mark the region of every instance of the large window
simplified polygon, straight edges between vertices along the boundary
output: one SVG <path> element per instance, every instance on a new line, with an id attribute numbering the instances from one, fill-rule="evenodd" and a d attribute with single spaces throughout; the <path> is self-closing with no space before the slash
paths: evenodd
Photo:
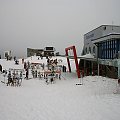
<path id="1" fill-rule="evenodd" d="M 85 50 L 86 52 L 87 55 L 87 46 Z"/>
<path id="2" fill-rule="evenodd" d="M 96 52 L 95 47 L 94 45 L 93 49 L 93 53 L 95 53 Z"/>
<path id="3" fill-rule="evenodd" d="M 115 56 L 118 52 L 120 48 L 120 43 L 119 45 L 120 41 L 119 39 L 110 39 L 108 40 L 107 40 L 103 42 L 99 43 L 99 58 L 104 59 L 111 59 L 115 58 Z"/>
<path id="4" fill-rule="evenodd" d="M 54 50 L 54 48 L 52 47 L 46 47 L 46 50 Z"/>
<path id="5" fill-rule="evenodd" d="M 89 53 L 91 53 L 91 47 L 89 47 Z"/>

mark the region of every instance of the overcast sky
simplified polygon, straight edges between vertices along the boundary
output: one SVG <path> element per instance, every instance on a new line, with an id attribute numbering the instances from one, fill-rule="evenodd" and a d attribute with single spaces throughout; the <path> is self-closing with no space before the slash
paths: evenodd
<path id="1" fill-rule="evenodd" d="M 13 55 L 20 56 L 25 56 L 26 54 L 26 50 L 28 47 L 33 48 L 39 49 L 43 48 L 47 46 L 54 46 L 58 52 L 64 54 L 64 52 L 65 48 L 71 46 L 71 45 L 75 45 L 77 49 L 77 54 L 80 55 L 83 47 L 83 35 L 88 32 L 97 27 L 104 24 L 111 25 L 113 20 L 113 25 L 120 25 L 120 0 L 0 0 L 0 55 L 4 51 L 8 50 L 12 50 Z"/>

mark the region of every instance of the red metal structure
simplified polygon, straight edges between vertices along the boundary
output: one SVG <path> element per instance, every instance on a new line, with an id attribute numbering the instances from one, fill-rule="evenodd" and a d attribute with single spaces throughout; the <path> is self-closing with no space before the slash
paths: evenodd
<path id="1" fill-rule="evenodd" d="M 78 64 L 77 55 L 75 46 L 72 46 L 65 48 L 66 56 L 67 56 L 67 60 L 68 64 L 69 72 L 71 72 L 71 68 L 69 58 L 68 52 L 69 50 L 73 50 L 74 57 L 75 61 L 77 74 L 78 78 L 80 78 L 80 70 Z"/>

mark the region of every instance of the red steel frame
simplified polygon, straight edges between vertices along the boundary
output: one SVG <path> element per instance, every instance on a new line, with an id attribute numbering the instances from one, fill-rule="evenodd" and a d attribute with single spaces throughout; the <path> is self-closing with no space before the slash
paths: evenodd
<path id="1" fill-rule="evenodd" d="M 68 51 L 71 50 L 73 50 L 74 57 L 75 61 L 77 74 L 78 78 L 80 78 L 80 70 L 78 64 L 77 55 L 75 46 L 71 46 L 66 48 L 65 47 L 66 57 L 67 55 L 67 60 L 68 64 L 69 72 L 71 72 L 71 68 L 69 59 L 68 55 Z"/>

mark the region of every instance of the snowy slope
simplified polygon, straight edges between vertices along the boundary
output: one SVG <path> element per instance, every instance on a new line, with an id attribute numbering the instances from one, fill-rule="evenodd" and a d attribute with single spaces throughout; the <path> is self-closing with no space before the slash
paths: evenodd
<path id="1" fill-rule="evenodd" d="M 83 85 L 77 85 L 75 84 L 80 82 L 80 79 L 77 79 L 77 75 L 74 71 L 75 68 L 72 68 L 73 72 L 71 73 L 62 73 L 62 80 L 56 79 L 55 84 L 51 84 L 47 85 L 44 79 L 40 80 L 37 78 L 23 81 L 22 86 L 18 87 L 14 87 L 8 86 L 2 83 L 0 83 L 0 120 L 119 120 L 120 118 L 120 94 L 113 94 L 113 92 L 115 92 L 118 87 L 117 82 L 115 79 L 111 79 L 103 77 L 93 76 L 84 77 L 83 80 Z M 16 67 L 11 61 L 0 60 L 0 64 L 1 64 L 7 69 L 10 67 Z M 66 65 L 67 67 L 67 63 L 65 58 L 58 58 L 63 60 L 62 64 Z M 37 58 L 34 57 L 32 60 L 33 62 L 37 62 Z M 43 59 L 38 61 L 46 63 L 46 59 Z M 20 64 L 17 68 L 21 68 L 24 66 Z M 3 74 L 2 76 L 1 74 L 0 79 L 3 80 Z M 27 58 L 26 61 L 30 60 L 32 58 Z M 72 65 L 74 63 L 73 59 L 71 62 L 73 61 Z"/>

